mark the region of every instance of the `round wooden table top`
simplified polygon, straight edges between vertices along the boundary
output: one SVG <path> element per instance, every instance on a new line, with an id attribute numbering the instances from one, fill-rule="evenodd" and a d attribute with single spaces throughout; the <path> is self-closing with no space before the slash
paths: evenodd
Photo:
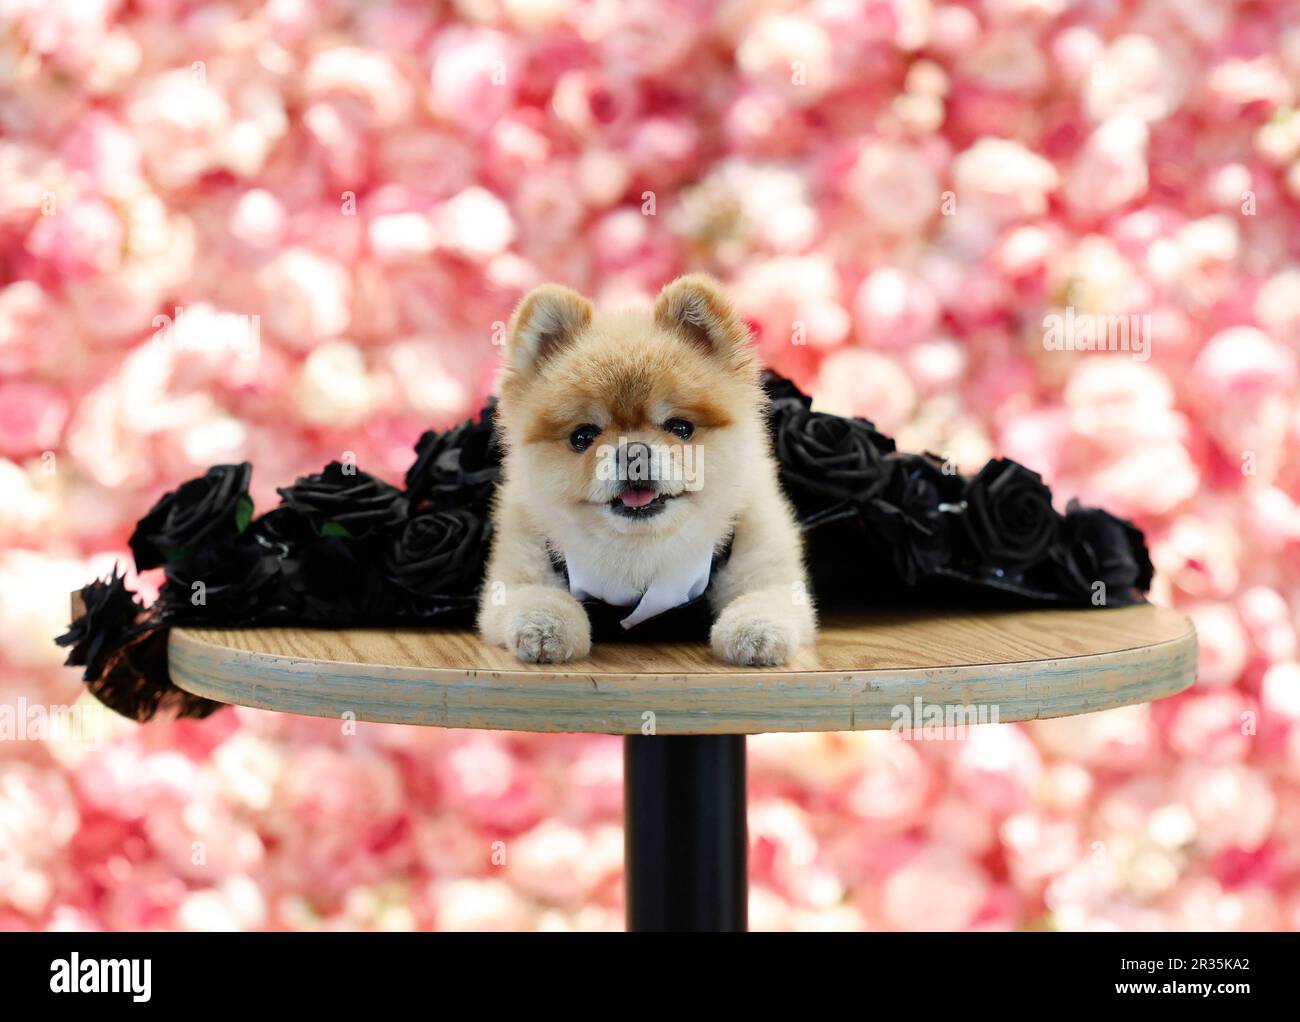
<path id="1" fill-rule="evenodd" d="M 1172 611 L 1145 605 L 1118 609 L 957 612 L 921 611 L 865 612 L 823 620 L 818 642 L 780 668 L 742 668 L 715 661 L 704 643 L 598 644 L 588 659 L 555 665 L 524 664 L 503 649 L 486 646 L 472 632 L 429 629 L 174 629 L 170 641 L 170 672 L 175 684 L 190 692 L 228 703 L 302 714 L 434 726 L 548 732 L 715 734 L 873 729 L 1017 721 L 1084 713 L 1166 697 L 1191 686 L 1196 674 L 1196 637 L 1189 619 Z"/>

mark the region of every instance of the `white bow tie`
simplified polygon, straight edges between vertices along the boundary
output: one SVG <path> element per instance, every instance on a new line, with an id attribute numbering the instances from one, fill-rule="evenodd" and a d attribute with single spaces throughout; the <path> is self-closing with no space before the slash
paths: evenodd
<path id="1" fill-rule="evenodd" d="M 687 556 L 654 578 L 642 592 L 621 580 L 602 577 L 592 560 L 580 553 L 575 555 L 565 554 L 565 560 L 571 594 L 578 600 L 598 599 L 614 606 L 635 606 L 631 613 L 620 622 L 624 629 L 628 629 L 667 610 L 691 601 L 701 595 L 708 586 L 712 567 L 712 550 L 706 550 L 702 554 Z"/>

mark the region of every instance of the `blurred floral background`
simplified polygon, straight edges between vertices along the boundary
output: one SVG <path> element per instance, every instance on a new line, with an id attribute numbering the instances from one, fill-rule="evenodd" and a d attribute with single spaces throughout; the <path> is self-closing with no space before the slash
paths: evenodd
<path id="1" fill-rule="evenodd" d="M 205 721 L 137 726 L 88 705 L 52 639 L 68 622 L 68 593 L 127 557 L 129 528 L 162 491 L 218 462 L 252 460 L 259 509 L 275 503 L 274 488 L 351 450 L 363 468 L 399 481 L 419 432 L 470 416 L 491 388 L 501 323 L 525 288 L 556 279 L 608 303 L 646 300 L 679 271 L 707 269 L 728 284 L 770 364 L 813 391 L 822 408 L 868 416 L 907 449 L 943 452 L 968 470 L 1001 453 L 1039 469 L 1056 491 L 1131 517 L 1148 532 L 1158 573 L 1154 598 L 1194 616 L 1202 645 L 1198 684 L 1170 701 L 1071 719 L 976 728 L 962 741 L 905 742 L 888 733 L 764 736 L 750 740 L 753 929 L 1300 928 L 1300 400 L 1300 21 L 1285 1 L 829 0 L 708 4 L 697 0 L 270 0 L 0 0 L 0 706 L 72 706 L 86 716 L 83 733 L 0 740 L 0 927 L 51 929 L 619 928 L 621 924 L 621 743 L 616 737 L 516 735 L 363 725 L 229 709 Z M 1146 315 L 1147 354 L 1048 350 L 1043 318 L 1068 308 L 1083 315 Z"/>

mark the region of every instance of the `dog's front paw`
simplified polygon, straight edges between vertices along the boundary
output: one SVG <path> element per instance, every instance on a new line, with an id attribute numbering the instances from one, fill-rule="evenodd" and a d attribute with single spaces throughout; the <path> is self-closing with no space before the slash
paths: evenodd
<path id="1" fill-rule="evenodd" d="M 550 608 L 536 608 L 521 610 L 512 618 L 509 636 L 509 646 L 521 661 L 536 663 L 559 663 L 584 655 L 590 650 L 590 629 L 581 608 L 576 607 L 581 619 Z"/>
<path id="2" fill-rule="evenodd" d="M 791 623 L 774 615 L 743 608 L 728 608 L 714 624 L 711 634 L 711 643 L 714 654 L 720 659 L 734 664 L 748 666 L 774 666 L 784 664 L 798 643 L 795 629 Z"/>

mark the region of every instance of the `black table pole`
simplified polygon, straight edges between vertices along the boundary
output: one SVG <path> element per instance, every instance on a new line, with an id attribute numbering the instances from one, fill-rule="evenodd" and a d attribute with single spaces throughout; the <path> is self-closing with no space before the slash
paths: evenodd
<path id="1" fill-rule="evenodd" d="M 747 853 L 745 736 L 629 736 L 625 737 L 624 764 L 626 914 L 629 931 L 684 931 L 737 932 L 747 929 Z"/>

